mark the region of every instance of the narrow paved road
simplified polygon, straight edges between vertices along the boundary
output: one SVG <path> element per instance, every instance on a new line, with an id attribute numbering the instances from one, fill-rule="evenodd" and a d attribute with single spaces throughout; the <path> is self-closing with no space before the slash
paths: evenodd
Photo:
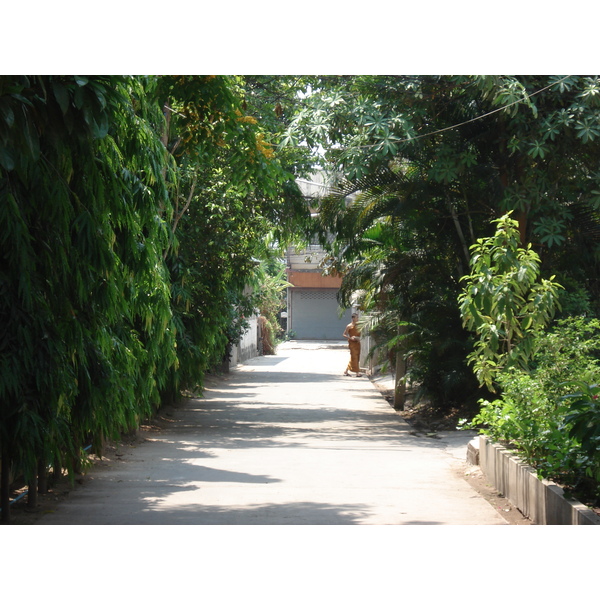
<path id="1" fill-rule="evenodd" d="M 165 429 L 148 435 L 148 440 L 132 448 L 123 447 L 124 457 L 96 466 L 83 486 L 78 487 L 54 512 L 44 516 L 38 524 L 307 524 L 380 524 L 469 524 L 476 525 L 507 524 L 497 511 L 471 488 L 458 473 L 459 460 L 446 441 L 419 436 L 395 413 L 367 377 L 358 378 L 342 376 L 348 356 L 345 346 L 337 344 L 290 342 L 280 346 L 277 356 L 259 357 L 232 371 L 227 377 L 211 380 L 202 398 L 194 399 L 173 414 L 173 422 Z M 465 438 L 459 456 L 466 456 Z"/>

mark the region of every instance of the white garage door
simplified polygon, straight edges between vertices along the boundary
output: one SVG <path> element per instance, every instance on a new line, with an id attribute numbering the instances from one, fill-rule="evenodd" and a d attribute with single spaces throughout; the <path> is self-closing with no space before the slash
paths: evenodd
<path id="1" fill-rule="evenodd" d="M 336 296 L 337 290 L 333 289 L 291 289 L 291 318 L 290 329 L 294 330 L 298 339 L 333 340 L 345 341 L 342 335 L 345 327 L 351 320 L 351 309 L 346 310 L 342 317 L 339 316 L 339 307 Z"/>

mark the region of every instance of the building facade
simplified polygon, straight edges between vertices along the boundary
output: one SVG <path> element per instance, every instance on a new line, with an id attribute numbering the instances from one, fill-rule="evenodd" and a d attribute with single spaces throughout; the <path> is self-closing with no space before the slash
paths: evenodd
<path id="1" fill-rule="evenodd" d="M 311 244 L 302 248 L 288 247 L 287 256 L 287 277 L 292 286 L 288 288 L 287 305 L 287 330 L 289 335 L 297 339 L 332 340 L 343 340 L 342 332 L 351 319 L 351 309 L 342 310 L 336 298 L 342 279 L 336 276 L 325 276 L 320 265 L 326 253 L 319 244 Z M 328 187 L 323 177 L 318 174 L 311 180 L 296 180 L 307 202 L 316 204 L 319 198 L 327 193 Z"/>

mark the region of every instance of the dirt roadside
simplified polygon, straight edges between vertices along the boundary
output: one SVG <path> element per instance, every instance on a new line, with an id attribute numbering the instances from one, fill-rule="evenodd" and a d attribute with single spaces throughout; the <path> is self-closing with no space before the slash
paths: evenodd
<path id="1" fill-rule="evenodd" d="M 524 516 L 511 502 L 488 483 L 480 468 L 476 466 L 466 465 L 466 467 L 461 467 L 457 468 L 458 472 L 471 486 L 476 492 L 498 511 L 507 522 L 511 525 L 533 525 L 530 519 Z"/>

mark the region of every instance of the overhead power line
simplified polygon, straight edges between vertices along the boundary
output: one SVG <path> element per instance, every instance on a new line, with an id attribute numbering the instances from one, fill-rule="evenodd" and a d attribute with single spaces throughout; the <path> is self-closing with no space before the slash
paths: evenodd
<path id="1" fill-rule="evenodd" d="M 536 91 L 510 103 L 486 113 L 460 123 L 453 125 L 431 132 L 421 134 L 413 137 L 397 140 L 397 143 L 407 142 L 449 131 L 473 122 L 487 117 L 498 112 L 505 110 L 517 104 L 524 102 L 530 98 L 539 94 L 556 85 L 569 78 L 571 76 L 566 76 Z M 380 143 L 361 146 L 357 146 L 364 148 L 374 147 L 380 145 Z"/>

